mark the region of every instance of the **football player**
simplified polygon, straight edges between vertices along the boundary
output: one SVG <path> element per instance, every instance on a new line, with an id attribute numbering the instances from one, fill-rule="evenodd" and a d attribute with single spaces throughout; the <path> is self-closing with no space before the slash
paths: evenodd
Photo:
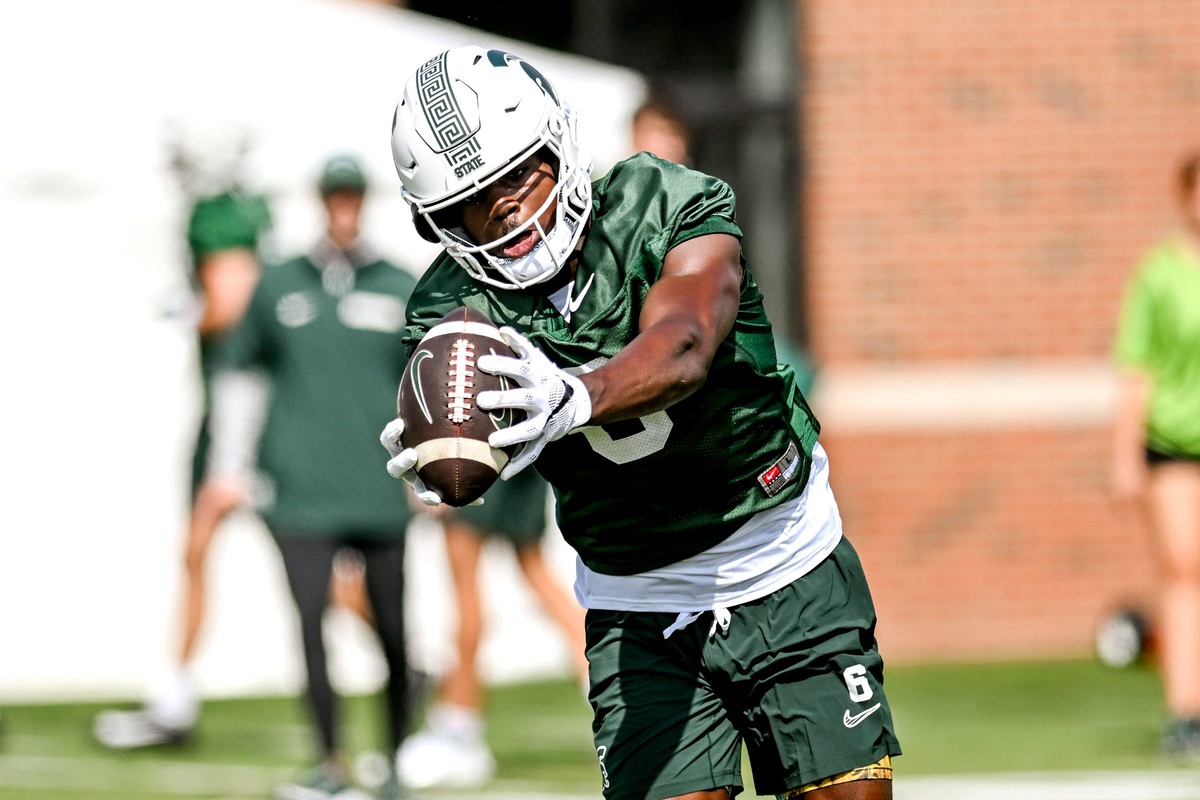
<path id="1" fill-rule="evenodd" d="M 491 435 L 492 446 L 521 445 L 501 474 L 505 480 L 534 464 L 555 490 L 560 531 L 579 555 L 575 591 L 585 608 L 594 742 L 606 799 L 726 800 L 742 792 L 741 746 L 747 746 L 757 793 L 812 800 L 880 800 L 891 797 L 891 758 L 900 752 L 883 686 L 883 664 L 875 642 L 875 611 L 860 561 L 843 533 L 817 423 L 787 366 L 779 366 L 760 291 L 743 260 L 731 189 L 718 179 L 642 152 L 623 161 L 594 183 L 577 135 L 577 116 L 539 69 L 512 54 L 467 45 L 436 55 L 409 77 L 393 118 L 392 149 L 404 194 L 421 234 L 445 247 L 413 291 L 404 339 L 411 351 L 433 322 L 460 304 L 478 308 L 499 324 L 518 357 L 482 356 L 478 368 L 509 378 L 515 388 L 478 395 L 481 409 L 519 408 L 525 421 Z M 415 475 L 416 452 L 399 444 L 405 421 L 397 419 L 383 430 L 389 473 L 408 481 L 422 501 L 435 505 L 441 498 Z"/>

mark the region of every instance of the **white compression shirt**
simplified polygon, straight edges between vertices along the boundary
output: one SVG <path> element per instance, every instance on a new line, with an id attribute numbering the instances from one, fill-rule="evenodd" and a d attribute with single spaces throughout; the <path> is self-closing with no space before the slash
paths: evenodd
<path id="1" fill-rule="evenodd" d="M 798 498 L 758 514 L 717 545 L 691 557 L 659 569 L 626 576 L 605 575 L 591 570 L 576 558 L 575 596 L 586 609 L 668 612 L 679 614 L 678 620 L 664 635 L 685 626 L 706 611 L 714 611 L 718 621 L 728 619 L 727 608 L 766 596 L 812 570 L 828 556 L 843 536 L 840 516 L 829 482 L 829 469 L 826 455 L 819 442 L 814 449 L 808 485 Z"/>

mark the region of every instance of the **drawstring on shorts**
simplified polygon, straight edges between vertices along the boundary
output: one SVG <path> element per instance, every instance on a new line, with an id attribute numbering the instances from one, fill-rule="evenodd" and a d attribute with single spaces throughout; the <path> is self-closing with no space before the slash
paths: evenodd
<path id="1" fill-rule="evenodd" d="M 674 633 L 685 628 L 709 611 L 700 611 L 698 612 L 680 612 L 673 623 L 663 631 L 664 640 L 668 638 Z M 727 608 L 721 607 L 715 607 L 710 611 L 713 615 L 713 621 L 708 635 L 711 639 L 717 634 L 718 627 L 723 634 L 728 632 L 731 619 L 731 615 Z"/>

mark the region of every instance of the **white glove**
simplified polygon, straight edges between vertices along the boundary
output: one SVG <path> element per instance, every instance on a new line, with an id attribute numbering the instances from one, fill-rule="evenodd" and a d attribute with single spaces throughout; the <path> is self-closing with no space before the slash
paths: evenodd
<path id="1" fill-rule="evenodd" d="M 385 447 L 391 457 L 387 463 L 387 471 L 393 477 L 403 479 L 411 486 L 417 497 L 424 505 L 437 506 L 442 502 L 441 497 L 435 492 L 427 487 L 417 473 L 415 468 L 418 460 L 417 451 L 413 448 L 403 448 L 400 441 L 404 426 L 403 418 L 396 418 L 385 427 L 380 437 L 381 444 Z"/>
<path id="2" fill-rule="evenodd" d="M 508 480 L 534 461 L 548 442 L 555 441 L 587 423 L 592 413 L 590 395 L 580 380 L 562 370 L 523 336 L 510 327 L 502 327 L 499 332 L 516 353 L 517 358 L 488 354 L 479 357 L 477 364 L 484 371 L 513 379 L 520 387 L 508 390 L 480 392 L 477 398 L 478 407 L 488 410 L 500 408 L 514 408 L 526 411 L 526 418 L 521 422 L 495 432 L 489 436 L 489 445 L 498 448 L 524 443 L 521 449 L 504 468 L 499 477 Z"/>

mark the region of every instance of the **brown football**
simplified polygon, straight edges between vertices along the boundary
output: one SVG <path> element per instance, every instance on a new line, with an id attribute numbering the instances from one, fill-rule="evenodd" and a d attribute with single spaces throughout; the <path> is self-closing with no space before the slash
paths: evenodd
<path id="1" fill-rule="evenodd" d="M 515 448 L 497 449 L 488 444 L 489 434 L 516 421 L 524 414 L 507 409 L 490 413 L 475 406 L 475 399 L 480 391 L 508 389 L 509 380 L 477 369 L 477 357 L 490 353 L 515 357 L 515 353 L 502 338 L 496 325 L 483 312 L 462 306 L 447 314 L 427 332 L 412 354 L 401 381 L 397 402 L 398 415 L 406 422 L 400 444 L 417 449 L 417 473 L 429 488 L 437 492 L 449 506 L 465 506 L 480 497 L 495 481 Z"/>

